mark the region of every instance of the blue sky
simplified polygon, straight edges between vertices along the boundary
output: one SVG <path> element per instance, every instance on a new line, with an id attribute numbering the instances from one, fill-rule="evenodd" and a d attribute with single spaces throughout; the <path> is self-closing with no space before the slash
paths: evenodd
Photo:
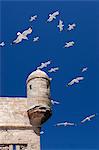
<path id="1" fill-rule="evenodd" d="M 99 96 L 98 92 L 99 78 L 99 46 L 98 42 L 99 36 L 99 1 L 63 1 L 0 1 L 1 8 L 0 41 L 5 41 L 5 46 L 0 49 L 1 61 L 0 79 L 1 83 L 0 95 L 5 96 L 26 97 L 26 80 L 27 76 L 39 66 L 41 62 L 44 62 L 51 59 L 52 63 L 48 67 L 43 69 L 49 76 L 53 78 L 51 85 L 51 97 L 55 100 L 60 101 L 60 105 L 55 105 L 53 108 L 53 116 L 44 124 L 42 129 L 45 133 L 41 137 L 41 144 L 42 150 L 90 150 L 99 150 L 99 115 L 91 121 L 84 124 L 76 127 L 63 127 L 57 128 L 52 126 L 58 122 L 70 121 L 79 123 L 85 116 L 92 114 L 99 113 Z M 27 29 L 32 26 L 33 32 L 29 37 L 28 41 L 23 40 L 20 44 L 14 45 L 9 44 L 16 38 L 16 34 L 19 30 L 21 32 Z M 77 76 L 84 76 L 85 79 L 78 84 L 76 84 L 70 87 L 66 87 L 66 84 L 72 79 Z M 59 10 L 60 14 L 57 19 L 50 23 L 46 22 L 48 18 L 48 14 L 53 12 Z M 59 30 L 57 27 L 59 19 L 63 20 L 65 28 L 61 33 Z M 76 27 L 74 31 L 67 32 L 67 28 L 69 23 L 76 23 Z M 75 45 L 70 48 L 63 48 L 64 44 L 69 41 L 74 41 Z M 56 67 L 57 66 L 61 69 L 55 73 L 48 73 L 47 71 L 52 67 Z M 33 22 L 29 22 L 30 16 L 37 14 L 38 16 L 37 20 Z M 32 42 L 34 36 L 40 36 L 40 40 L 36 43 Z M 80 72 L 83 67 L 88 67 L 88 71 L 83 73 Z"/>

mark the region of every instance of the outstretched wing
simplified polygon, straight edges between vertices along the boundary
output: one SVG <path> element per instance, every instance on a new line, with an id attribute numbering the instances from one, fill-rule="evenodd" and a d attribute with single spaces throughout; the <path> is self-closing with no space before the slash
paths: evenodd
<path id="1" fill-rule="evenodd" d="M 32 33 L 32 28 L 30 28 L 26 30 L 22 33 L 24 36 L 28 36 L 27 35 Z"/>
<path id="2" fill-rule="evenodd" d="M 67 125 L 71 125 L 71 126 L 76 124 L 72 123 L 67 123 Z"/>
<path id="3" fill-rule="evenodd" d="M 51 62 L 52 61 L 48 61 L 44 63 L 46 64 L 44 65 L 49 65 Z"/>
<path id="4" fill-rule="evenodd" d="M 83 77 L 78 77 L 75 79 L 79 80 L 83 80 L 85 78 Z"/>
<path id="5" fill-rule="evenodd" d="M 59 11 L 57 11 L 52 14 L 54 16 L 55 16 L 59 15 Z"/>
<path id="6" fill-rule="evenodd" d="M 63 25 L 63 21 L 61 20 L 59 20 L 59 24 L 62 26 Z"/>
<path id="7" fill-rule="evenodd" d="M 53 68 L 52 68 L 49 70 L 47 71 L 51 73 L 52 71 L 53 73 Z"/>
<path id="8" fill-rule="evenodd" d="M 88 120 L 87 119 L 87 118 L 84 119 L 80 122 L 83 123 Z"/>
<path id="9" fill-rule="evenodd" d="M 51 100 L 51 102 L 54 106 L 54 104 L 59 104 L 59 102 L 57 101 Z"/>
<path id="10" fill-rule="evenodd" d="M 96 114 L 92 114 L 94 115 L 90 115 L 89 118 L 92 118 L 96 116 Z"/>
<path id="11" fill-rule="evenodd" d="M 58 123 L 54 126 L 60 126 L 64 125 L 64 123 Z"/>
<path id="12" fill-rule="evenodd" d="M 57 67 L 53 69 L 55 70 L 53 71 L 59 70 L 59 68 Z"/>
<path id="13" fill-rule="evenodd" d="M 18 35 L 17 39 L 12 42 L 12 43 L 16 43 L 16 44 L 21 42 L 22 40 L 23 39 L 19 36 Z"/>
<path id="14" fill-rule="evenodd" d="M 75 83 L 75 79 L 74 79 L 67 84 L 69 85 L 73 85 Z"/>

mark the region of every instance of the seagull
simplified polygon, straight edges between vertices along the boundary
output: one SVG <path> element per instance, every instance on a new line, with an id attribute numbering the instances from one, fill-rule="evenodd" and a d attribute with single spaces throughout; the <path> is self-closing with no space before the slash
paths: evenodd
<path id="1" fill-rule="evenodd" d="M 54 80 L 51 78 L 50 78 L 49 77 L 50 81 Z"/>
<path id="2" fill-rule="evenodd" d="M 64 24 L 63 26 L 63 21 L 61 20 L 59 20 L 59 24 L 56 26 L 59 28 L 60 32 L 63 30 Z"/>
<path id="3" fill-rule="evenodd" d="M 54 20 L 55 18 L 56 20 L 56 16 L 59 15 L 59 11 L 57 11 L 51 14 L 49 14 L 49 19 L 48 17 L 47 22 L 50 22 Z"/>
<path id="4" fill-rule="evenodd" d="M 74 45 L 74 42 L 72 41 L 68 42 L 66 42 L 64 48 L 68 48 Z"/>
<path id="5" fill-rule="evenodd" d="M 40 63 L 42 64 L 38 67 L 37 68 L 37 69 L 41 69 L 45 67 L 47 67 L 47 64 L 48 66 L 51 62 L 52 61 L 48 61 L 44 63 Z"/>
<path id="6" fill-rule="evenodd" d="M 75 126 L 77 124 L 68 122 L 64 122 L 62 123 L 58 123 L 54 126 Z"/>
<path id="7" fill-rule="evenodd" d="M 44 131 L 40 131 L 41 136 L 43 133 L 44 135 Z"/>
<path id="8" fill-rule="evenodd" d="M 47 71 L 51 73 L 51 72 L 55 72 L 60 69 L 58 68 L 60 67 L 54 67 L 56 68 L 52 68 L 49 70 Z"/>
<path id="9" fill-rule="evenodd" d="M 69 24 L 68 27 L 67 31 L 68 29 L 69 31 L 74 29 L 76 26 L 76 24 L 74 22 L 73 24 Z"/>
<path id="10" fill-rule="evenodd" d="M 0 45 L 2 47 L 6 44 L 3 42 L 1 42 Z"/>
<path id="11" fill-rule="evenodd" d="M 88 67 L 86 67 L 82 69 L 82 72 L 84 72 L 88 70 Z"/>
<path id="12" fill-rule="evenodd" d="M 31 22 L 35 20 L 36 20 L 37 16 L 38 15 L 34 15 L 33 17 L 32 15 L 29 21 Z"/>
<path id="13" fill-rule="evenodd" d="M 98 114 L 94 114 L 92 115 L 91 115 L 82 120 L 81 123 L 83 123 L 87 121 L 89 121 L 97 115 Z"/>
<path id="14" fill-rule="evenodd" d="M 79 83 L 81 79 L 82 80 L 85 78 L 83 77 L 78 77 L 74 79 L 69 82 L 67 86 L 70 86 L 74 84 L 75 83 Z"/>
<path id="15" fill-rule="evenodd" d="M 18 31 L 17 36 L 18 36 L 16 40 L 14 40 L 12 44 L 16 44 L 21 42 L 23 39 L 28 40 L 28 39 L 27 35 L 32 33 L 32 28 L 30 28 L 21 33 L 19 32 Z"/>
<path id="16" fill-rule="evenodd" d="M 35 37 L 33 38 L 33 42 L 37 42 L 39 39 L 38 35 L 37 37 Z"/>
<path id="17" fill-rule="evenodd" d="M 51 99 L 51 103 L 54 105 L 55 104 L 60 104 L 60 102 L 52 100 Z"/>

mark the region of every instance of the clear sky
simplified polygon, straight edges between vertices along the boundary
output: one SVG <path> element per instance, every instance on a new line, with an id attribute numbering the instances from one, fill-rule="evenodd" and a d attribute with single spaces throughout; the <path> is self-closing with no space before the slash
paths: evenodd
<path id="1" fill-rule="evenodd" d="M 3 96 L 26 97 L 26 80 L 27 76 L 39 66 L 41 62 L 51 60 L 52 62 L 48 67 L 43 69 L 49 76 L 53 78 L 51 82 L 51 97 L 55 100 L 60 101 L 60 105 L 53 105 L 53 114 L 51 118 L 44 124 L 42 129 L 45 133 L 41 137 L 41 150 L 99 150 L 99 115 L 90 122 L 86 122 L 85 124 L 74 127 L 53 127 L 53 125 L 57 123 L 66 121 L 79 123 L 82 119 L 89 115 L 96 113 L 99 113 L 99 49 L 99 1 L 62 1 L 0 1 L 1 8 L 0 23 L 0 42 L 4 41 L 6 45 L 0 49 L 1 60 L 0 67 L 0 79 L 1 83 L 0 95 Z M 20 44 L 14 45 L 9 44 L 16 38 L 16 34 L 18 31 L 22 32 L 32 26 L 33 30 L 32 34 L 28 36 L 30 40 L 23 40 Z M 66 87 L 66 85 L 69 81 L 78 76 L 83 76 L 84 80 L 79 83 L 74 85 L 70 87 Z M 48 15 L 52 12 L 59 10 L 60 14 L 57 19 L 47 24 Z M 64 29 L 61 33 L 57 27 L 59 19 L 63 20 L 64 24 Z M 73 47 L 69 48 L 64 48 L 65 42 L 74 41 L 75 43 Z M 67 29 L 69 23 L 76 23 L 76 28 L 69 32 Z M 48 73 L 48 69 L 56 66 L 60 68 L 56 73 Z M 29 22 L 30 17 L 34 15 L 38 15 L 37 21 Z M 39 36 L 40 40 L 33 44 L 33 37 Z M 84 67 L 88 67 L 88 71 L 82 73 L 81 70 Z"/>

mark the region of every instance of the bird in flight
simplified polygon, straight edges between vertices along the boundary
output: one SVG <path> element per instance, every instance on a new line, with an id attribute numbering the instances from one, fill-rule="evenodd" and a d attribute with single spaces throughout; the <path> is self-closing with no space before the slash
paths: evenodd
<path id="1" fill-rule="evenodd" d="M 40 131 L 40 135 L 44 134 L 44 131 Z"/>
<path id="2" fill-rule="evenodd" d="M 54 105 L 55 104 L 60 104 L 60 102 L 52 100 L 51 99 L 51 103 Z"/>
<path id="3" fill-rule="evenodd" d="M 67 31 L 68 30 L 70 31 L 73 30 L 76 26 L 76 24 L 74 22 L 73 24 L 69 24 L 68 27 Z"/>
<path id="4" fill-rule="evenodd" d="M 46 61 L 48 62 L 40 63 L 42 64 L 38 67 L 37 68 L 37 69 L 41 69 L 45 67 L 47 67 L 47 65 L 48 65 L 52 62 L 50 61 Z"/>
<path id="5" fill-rule="evenodd" d="M 59 24 L 56 26 L 59 28 L 60 32 L 63 30 L 64 24 L 63 26 L 63 21 L 61 20 L 59 20 Z"/>
<path id="6" fill-rule="evenodd" d="M 30 28 L 21 33 L 19 32 L 17 33 L 17 37 L 18 35 L 17 39 L 12 42 L 12 44 L 16 44 L 20 43 L 24 38 L 24 40 L 28 40 L 28 39 L 27 35 L 32 33 L 32 28 Z"/>
<path id="7" fill-rule="evenodd" d="M 88 70 L 88 67 L 84 67 L 82 70 L 82 72 L 84 72 Z"/>
<path id="8" fill-rule="evenodd" d="M 33 42 L 37 42 L 39 39 L 38 35 L 37 37 L 35 37 L 33 38 Z"/>
<path id="9" fill-rule="evenodd" d="M 29 21 L 31 22 L 37 19 L 37 15 L 34 15 L 33 17 L 32 15 Z"/>
<path id="10" fill-rule="evenodd" d="M 75 126 L 77 124 L 73 123 L 67 122 L 61 122 L 63 123 L 58 123 L 54 126 L 58 126 L 56 127 L 61 126 Z"/>
<path id="11" fill-rule="evenodd" d="M 54 80 L 51 78 L 50 78 L 49 77 L 50 81 Z"/>
<path id="12" fill-rule="evenodd" d="M 60 69 L 58 68 L 60 67 L 54 67 L 56 68 L 52 68 L 49 70 L 47 71 L 51 73 L 51 72 L 55 72 Z"/>
<path id="13" fill-rule="evenodd" d="M 59 15 L 59 11 L 57 11 L 51 14 L 49 14 L 49 19 L 48 17 L 47 22 L 50 22 L 54 20 L 55 19 L 57 18 L 55 17 Z"/>
<path id="14" fill-rule="evenodd" d="M 88 116 L 84 119 L 80 122 L 83 123 L 87 121 L 89 121 L 97 115 L 98 114 L 95 114 Z"/>
<path id="15" fill-rule="evenodd" d="M 74 41 L 69 41 L 71 42 L 66 42 L 64 48 L 68 48 L 73 46 L 74 45 Z"/>
<path id="16" fill-rule="evenodd" d="M 70 81 L 67 85 L 67 86 L 71 86 L 72 85 L 75 83 L 79 83 L 81 79 L 82 80 L 85 78 L 83 77 L 78 77 Z"/>
<path id="17" fill-rule="evenodd" d="M 3 42 L 1 42 L 0 45 L 2 47 L 6 44 Z"/>

